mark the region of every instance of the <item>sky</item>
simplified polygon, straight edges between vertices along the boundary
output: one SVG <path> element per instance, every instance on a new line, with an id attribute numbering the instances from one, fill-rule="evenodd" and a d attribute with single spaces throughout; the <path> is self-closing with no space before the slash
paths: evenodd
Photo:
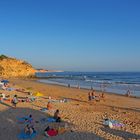
<path id="1" fill-rule="evenodd" d="M 0 54 L 3 54 L 25 60 L 32 64 L 36 68 L 40 68 L 70 71 L 140 71 L 140 0 L 0 0 Z"/>

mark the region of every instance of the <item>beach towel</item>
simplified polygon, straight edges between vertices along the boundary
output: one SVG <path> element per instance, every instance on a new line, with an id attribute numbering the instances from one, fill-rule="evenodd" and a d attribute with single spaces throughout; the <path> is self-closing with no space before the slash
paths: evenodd
<path id="1" fill-rule="evenodd" d="M 34 94 L 35 96 L 40 97 L 44 96 L 42 93 L 38 92 Z"/>
<path id="2" fill-rule="evenodd" d="M 49 137 L 56 136 L 58 133 L 58 131 L 54 129 L 51 129 L 46 132 L 47 136 L 51 136 Z"/>
<path id="3" fill-rule="evenodd" d="M 10 91 L 14 91 L 16 89 L 12 88 L 8 88 L 5 90 Z"/>
<path id="4" fill-rule="evenodd" d="M 123 127 L 124 125 L 125 124 L 118 122 L 120 121 L 114 120 L 104 120 L 103 124 L 110 127 L 110 128 L 117 127 Z"/>
<path id="5" fill-rule="evenodd" d="M 53 113 L 54 115 L 55 110 L 48 110 L 47 108 L 43 108 L 41 109 L 40 110 L 40 111 L 45 113 L 45 112 L 49 113 Z"/>
<path id="6" fill-rule="evenodd" d="M 109 120 L 111 121 L 113 126 L 116 127 L 123 127 L 124 125 L 125 124 L 118 122 L 120 121 L 114 120 Z"/>
<path id="7" fill-rule="evenodd" d="M 21 118 L 17 117 L 18 123 L 22 123 L 29 124 L 34 120 L 28 116 L 26 116 Z"/>
<path id="8" fill-rule="evenodd" d="M 48 119 L 47 117 L 47 122 L 56 122 L 56 119 L 55 119 L 51 117 L 49 117 Z"/>
<path id="9" fill-rule="evenodd" d="M 49 111 L 48 110 L 47 108 L 43 108 L 41 109 L 40 110 L 40 111 L 45 112 Z"/>
<path id="10" fill-rule="evenodd" d="M 57 122 L 55 121 L 57 120 L 51 117 L 48 118 L 44 118 L 40 119 L 40 121 L 42 124 L 47 123 Z"/>
<path id="11" fill-rule="evenodd" d="M 47 119 L 46 118 L 42 118 L 41 120 L 40 118 L 40 121 L 42 124 L 47 123 Z"/>
<path id="12" fill-rule="evenodd" d="M 33 132 L 30 136 L 30 134 L 25 134 L 25 132 L 23 131 L 16 137 L 19 139 L 30 139 L 31 140 L 37 136 L 37 132 Z"/>

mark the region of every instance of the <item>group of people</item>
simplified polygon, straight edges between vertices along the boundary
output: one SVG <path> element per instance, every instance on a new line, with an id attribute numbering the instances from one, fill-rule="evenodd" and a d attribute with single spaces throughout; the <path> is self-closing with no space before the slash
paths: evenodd
<path id="1" fill-rule="evenodd" d="M 105 98 L 105 97 L 104 93 L 98 94 L 100 95 L 96 95 L 96 91 L 94 90 L 91 91 L 93 92 L 89 92 L 88 95 L 88 99 L 89 101 L 93 100 L 100 101 L 101 98 Z"/>
<path id="2" fill-rule="evenodd" d="M 56 121 L 57 122 L 61 122 L 61 118 L 59 109 L 58 108 L 55 112 L 53 117 Z M 47 108 L 48 110 L 52 110 L 53 108 L 53 107 L 50 101 L 47 103 Z"/>
<path id="3" fill-rule="evenodd" d="M 95 91 L 96 90 L 92 90 L 92 92 L 89 92 L 88 95 L 88 100 L 90 101 L 96 98 Z"/>
<path id="4" fill-rule="evenodd" d="M 34 128 L 34 121 L 32 115 L 28 115 L 30 116 L 27 118 L 25 118 L 26 125 L 24 129 L 24 133 L 28 135 L 31 135 L 36 132 Z"/>

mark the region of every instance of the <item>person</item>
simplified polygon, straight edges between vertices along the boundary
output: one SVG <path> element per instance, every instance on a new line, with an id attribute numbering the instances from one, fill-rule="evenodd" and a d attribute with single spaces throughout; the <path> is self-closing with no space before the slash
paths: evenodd
<path id="1" fill-rule="evenodd" d="M 130 97 L 131 93 L 130 89 L 128 89 L 126 95 L 128 97 Z"/>
<path id="2" fill-rule="evenodd" d="M 33 135 L 31 134 L 35 133 L 35 129 L 28 124 L 27 124 L 24 129 L 25 134 L 29 135 Z"/>
<path id="3" fill-rule="evenodd" d="M 12 101 L 14 107 L 16 108 L 18 101 L 18 99 L 17 95 L 15 95 Z"/>
<path id="4" fill-rule="evenodd" d="M 54 114 L 54 119 L 56 119 L 56 122 L 61 122 L 61 119 L 59 110 L 57 109 L 55 113 Z"/>
<path id="5" fill-rule="evenodd" d="M 3 102 L 3 101 L 6 97 L 7 96 L 3 93 L 0 93 L 1 94 L 0 97 L 0 101 Z"/>
<path id="6" fill-rule="evenodd" d="M 25 118 L 25 121 L 31 125 L 33 127 L 34 125 L 34 121 L 32 115 L 30 114 L 28 118 Z"/>
<path id="7" fill-rule="evenodd" d="M 69 83 L 68 85 L 69 89 L 71 87 Z"/>
<path id="8" fill-rule="evenodd" d="M 3 93 L 1 94 L 3 99 L 7 98 L 5 97 L 7 96 Z"/>
<path id="9" fill-rule="evenodd" d="M 51 110 L 52 109 L 52 105 L 51 102 L 48 102 L 47 107 L 48 110 Z"/>
<path id="10" fill-rule="evenodd" d="M 88 96 L 88 100 L 91 101 L 92 99 L 92 97 L 89 91 Z"/>
<path id="11" fill-rule="evenodd" d="M 91 94 L 91 98 L 94 99 L 95 99 L 96 95 L 95 94 L 95 90 L 93 90 Z"/>
<path id="12" fill-rule="evenodd" d="M 105 98 L 105 94 L 103 92 L 101 95 L 101 98 Z"/>

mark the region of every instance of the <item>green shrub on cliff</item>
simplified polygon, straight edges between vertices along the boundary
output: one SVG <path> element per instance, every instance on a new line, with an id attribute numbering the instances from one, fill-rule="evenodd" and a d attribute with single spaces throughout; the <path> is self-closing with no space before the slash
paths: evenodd
<path id="1" fill-rule="evenodd" d="M 4 55 L 0 55 L 0 60 L 7 59 L 8 57 Z"/>

